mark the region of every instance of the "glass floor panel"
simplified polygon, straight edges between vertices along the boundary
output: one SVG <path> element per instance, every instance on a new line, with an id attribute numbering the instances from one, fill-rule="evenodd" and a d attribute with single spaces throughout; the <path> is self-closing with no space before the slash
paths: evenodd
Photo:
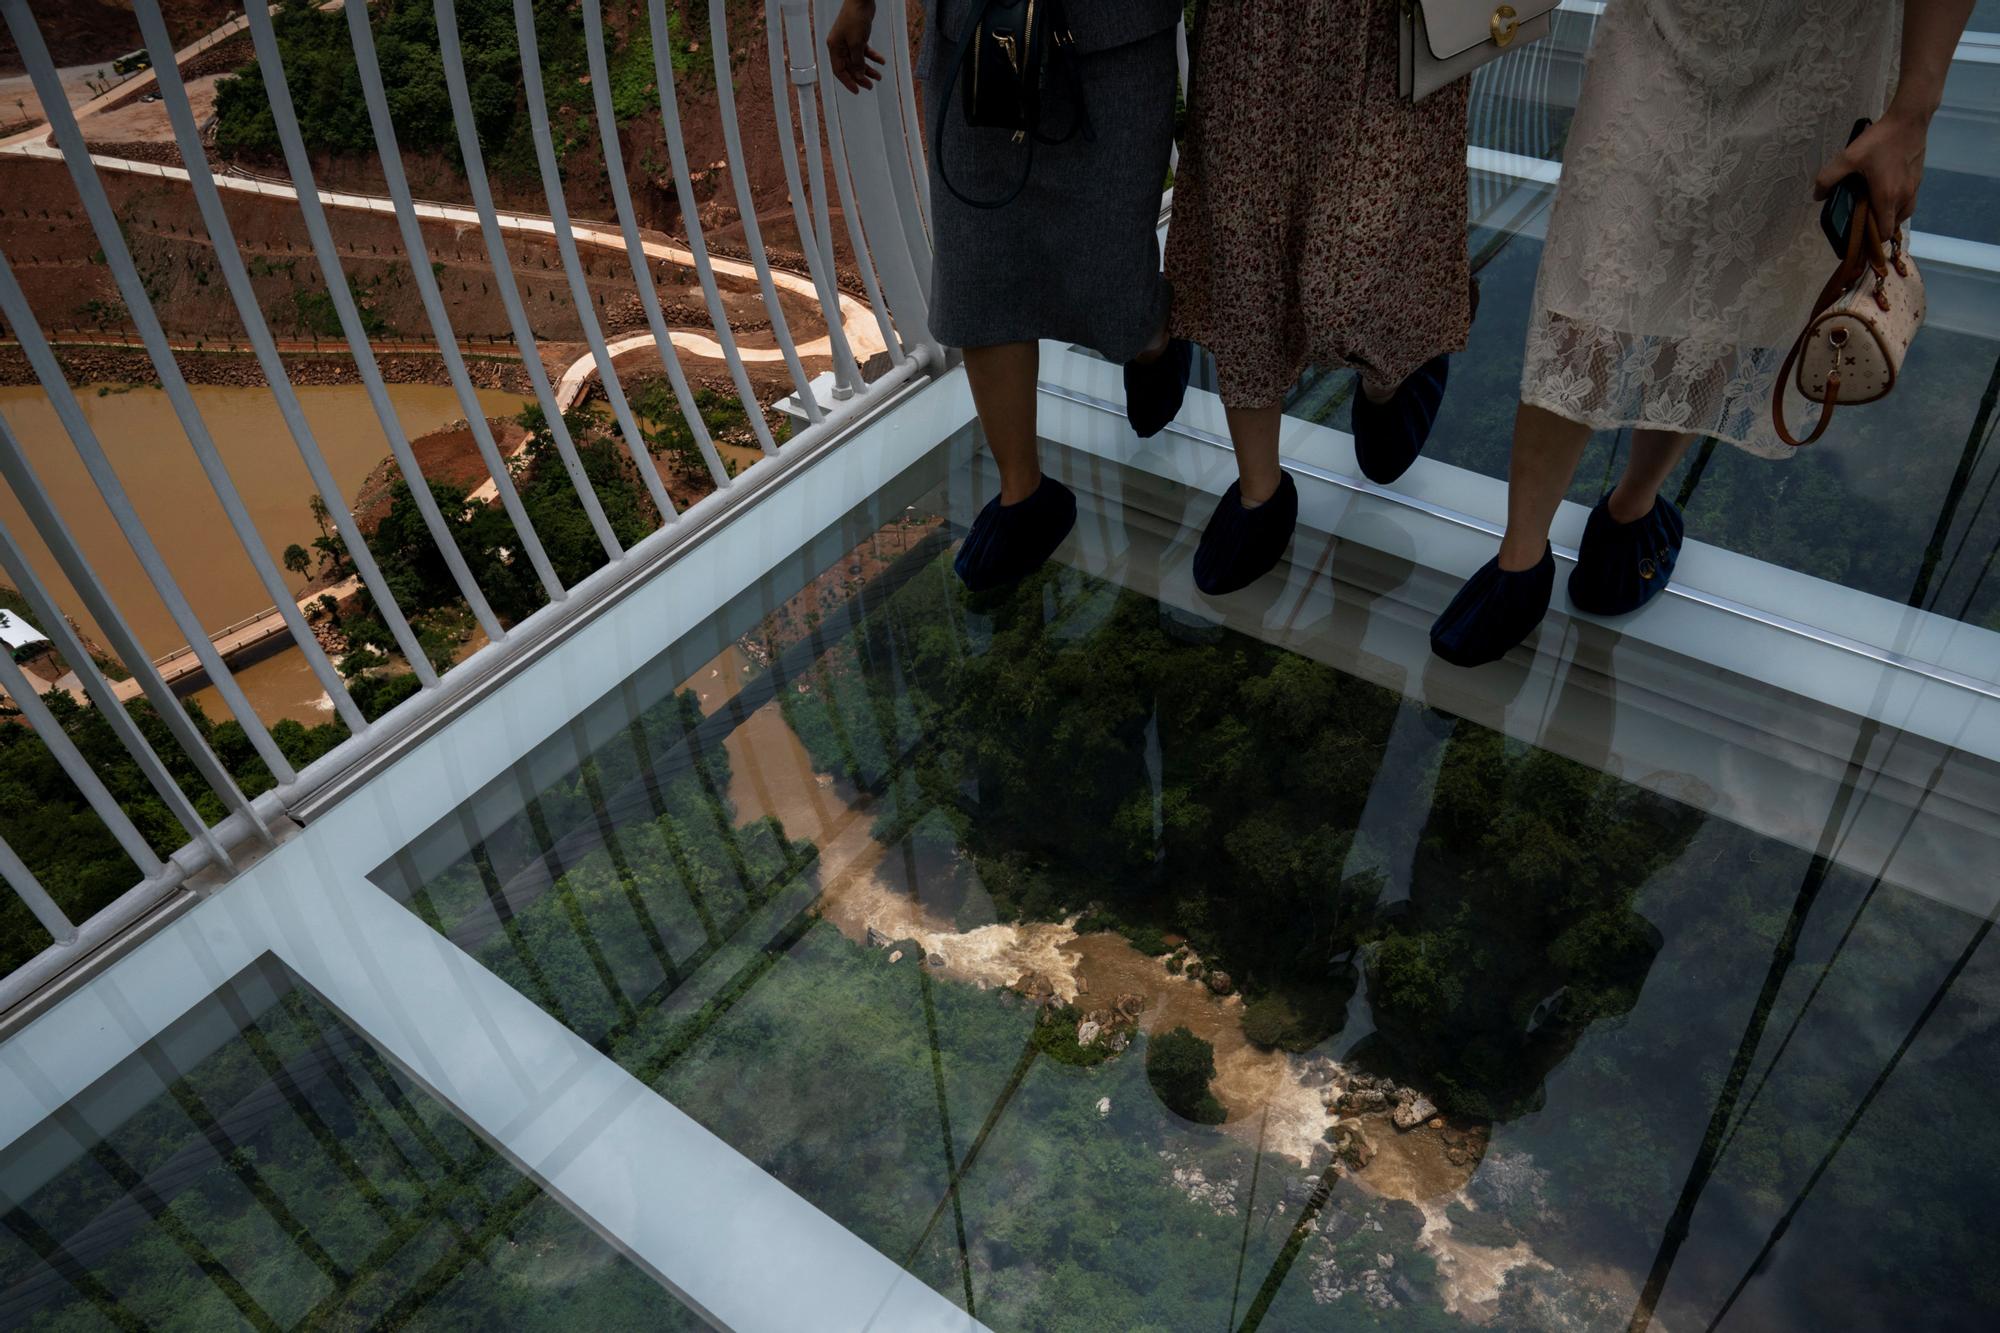
<path id="1" fill-rule="evenodd" d="M 34 1329 L 127 1328 L 708 1328 L 669 1292 L 463 1125 L 448 1108 L 394 1067 L 282 964 L 267 954 L 0 1156 L 0 1327 Z"/>
<path id="2" fill-rule="evenodd" d="M 1722 818 L 1730 803 L 1685 773 L 1630 762 L 1632 737 L 1672 713 L 1642 688 L 1605 700 L 1585 662 L 1610 651 L 1585 634 L 1537 696 L 1505 707 L 1554 719 L 1526 736 L 1381 656 L 1410 562 L 1302 529 L 1291 568 L 1219 609 L 1191 602 L 1180 574 L 1208 505 L 1201 486 L 1050 446 L 1050 465 L 1081 493 L 1078 535 L 1058 561 L 1011 591 L 968 595 L 949 572 L 953 543 L 990 484 L 961 435 L 886 486 L 382 864 L 371 879 L 436 931 L 742 1155 L 994 1330 L 1391 1327 L 1623 1328 L 1642 1309 L 1666 1327 L 1991 1327 L 2000 1305 L 1981 1237 L 2000 1152 L 1975 1130 L 2000 1067 L 2000 964 L 1985 950 L 1989 903 L 1950 849 L 1987 837 L 1921 782 L 1887 781 L 1896 734 L 1871 726 L 1830 803 L 1797 829 Z M 1862 812 L 1894 785 L 1901 824 L 1864 836 Z M 1301 616 L 1305 589 L 1332 590 L 1332 617 Z M 1678 743 L 1706 753 L 1726 743 L 1690 721 Z"/>

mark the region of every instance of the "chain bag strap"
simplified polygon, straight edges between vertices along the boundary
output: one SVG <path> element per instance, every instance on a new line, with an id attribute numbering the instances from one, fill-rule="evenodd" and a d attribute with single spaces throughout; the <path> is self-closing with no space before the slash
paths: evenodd
<path id="1" fill-rule="evenodd" d="M 1804 326 L 1787 353 L 1773 388 L 1772 419 L 1778 437 L 1793 448 L 1815 443 L 1827 430 L 1837 405 L 1873 402 L 1887 395 L 1895 385 L 1908 348 L 1924 318 L 1926 302 L 1921 276 L 1898 236 L 1885 245 L 1870 209 L 1862 206 L 1850 229 L 1847 252 L 1817 297 Z M 1819 420 L 1802 440 L 1793 434 L 1785 418 L 1784 397 L 1793 382 L 1804 397 L 1821 405 Z"/>
<path id="2" fill-rule="evenodd" d="M 1032 170 L 1036 145 L 1063 143 L 1081 132 L 1086 140 L 1094 140 L 1073 42 L 1059 0 L 982 0 L 950 61 L 941 97 L 933 147 L 940 180 L 963 203 L 979 209 L 997 209 L 1013 202 L 1025 189 Z M 1012 189 L 995 199 L 970 198 L 953 183 L 945 165 L 945 131 L 954 89 L 962 89 L 963 114 L 969 126 L 1013 131 L 1013 142 L 1023 146 L 1021 172 Z M 1070 126 L 1057 136 L 1042 129 L 1043 94 L 1053 71 L 1067 82 L 1075 111 Z"/>

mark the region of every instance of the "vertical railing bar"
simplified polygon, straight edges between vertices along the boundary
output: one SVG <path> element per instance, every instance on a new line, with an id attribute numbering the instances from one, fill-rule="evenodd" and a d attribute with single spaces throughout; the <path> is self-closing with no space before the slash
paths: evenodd
<path id="1" fill-rule="evenodd" d="M 683 417 L 718 489 L 732 484 L 681 367 L 680 355 L 664 322 L 645 246 L 637 226 L 611 93 L 600 0 L 583 0 L 582 12 L 588 64 L 601 145 L 620 230 L 647 325 Z M 748 414 L 762 416 L 755 409 L 756 398 L 746 379 L 738 387 Z"/>
<path id="2" fill-rule="evenodd" d="M 904 234 L 928 248 L 930 232 L 928 184 L 922 124 L 917 118 L 911 89 L 913 69 L 907 63 L 907 30 L 904 26 L 900 48 L 906 63 L 887 72 L 897 88 L 895 115 L 884 115 L 890 149 L 887 155 L 887 169 L 900 214 Z M 927 309 L 931 297 L 930 270 L 928 263 L 915 266 L 919 289 Z M 852 106 L 821 79 L 823 98 L 830 100 L 836 112 Z M 906 13 L 900 0 L 896 0 L 891 22 L 907 24 Z M 851 178 L 852 169 L 844 160 L 840 164 Z M 850 129 L 842 116 L 843 140 Z M 906 338 L 906 352 L 917 340 Z M 825 20 L 830 31 L 832 13 Z"/>
<path id="3" fill-rule="evenodd" d="M 163 863 L 130 820 L 54 716 L 11 653 L 0 644 L 0 689 L 10 695 L 33 733 L 42 741 L 89 805 L 138 868 L 142 879 L 151 879 L 163 869 Z"/>
<path id="4" fill-rule="evenodd" d="M 0 570 L 22 594 L 82 684 L 87 695 L 140 768 L 149 783 L 193 840 L 201 843 L 221 866 L 233 869 L 232 862 L 212 832 L 140 732 L 91 657 L 88 649 L 49 595 L 5 523 L 0 520 Z"/>
<path id="5" fill-rule="evenodd" d="M 253 290 L 206 157 L 157 0 L 141 0 L 135 7 L 144 43 L 153 55 L 156 94 L 162 99 L 221 273 L 285 425 L 379 613 L 422 687 L 436 686 L 437 676 L 373 557 L 298 401 Z"/>
<path id="6" fill-rule="evenodd" d="M 770 275 L 770 259 L 763 242 L 746 169 L 735 99 L 724 0 L 710 0 L 710 45 L 716 84 L 719 116 L 724 135 L 726 158 L 745 236 L 745 244 L 759 280 L 761 293 L 772 319 L 772 330 L 810 421 L 819 422 L 824 412 L 813 395 Z M 773 68 L 772 79 L 780 78 L 780 72 Z M 801 244 L 809 240 L 802 234 Z"/>
<path id="7" fill-rule="evenodd" d="M 1179 88 L 1185 99 L 1190 89 L 1191 63 L 1189 40 L 1185 17 L 1175 25 L 1175 41 Z M 1170 149 L 1170 171 L 1177 171 L 1180 155 L 1180 146 L 1177 138 Z"/>
<path id="8" fill-rule="evenodd" d="M 864 290 L 892 365 L 899 365 L 907 358 L 887 313 L 859 215 L 845 152 L 843 131 L 837 107 L 827 105 L 824 112 L 828 154 L 832 162 L 835 184 L 841 198 L 844 222 Z M 808 49 L 815 59 L 830 29 L 834 10 L 823 4 L 816 7 L 815 22 L 824 14 L 824 27 L 813 29 Z M 824 101 L 834 96 L 823 81 L 815 80 Z M 814 95 L 809 87 L 801 84 L 798 92 L 802 100 Z"/>
<path id="9" fill-rule="evenodd" d="M 253 2 L 246 7 L 258 66 L 305 224 L 357 369 L 376 416 L 427 529 L 460 592 L 490 640 L 499 641 L 505 632 L 473 575 L 436 502 L 390 400 L 347 281 L 310 166 L 268 12 Z"/>
<path id="10" fill-rule="evenodd" d="M 889 74 L 897 86 L 904 131 L 902 142 L 919 206 L 916 231 L 928 236 L 931 214 L 931 201 L 926 158 L 923 146 L 923 124 L 917 109 L 914 90 L 917 82 L 914 57 L 910 47 L 908 16 L 904 0 L 890 0 L 889 20 L 894 33 L 895 49 Z M 1185 54 L 1184 34 L 1181 47 Z"/>
<path id="11" fill-rule="evenodd" d="M 483 161 L 483 153 L 466 88 L 455 14 L 448 0 L 434 0 L 433 13 L 464 172 L 481 224 L 480 229 L 499 294 L 547 430 L 589 522 L 607 556 L 615 562 L 624 551 L 587 476 L 543 364 L 536 339 L 521 301 L 504 232 L 499 226 Z"/>
<path id="12" fill-rule="evenodd" d="M 559 165 L 556 161 L 542 76 L 532 0 L 515 0 L 514 17 L 533 141 L 555 238 L 577 316 L 614 418 L 664 525 L 671 522 L 678 512 L 666 490 L 633 417 L 594 310 L 571 226 Z M 450 11 L 452 0 L 434 0 L 441 15 Z M 456 32 L 452 39 L 456 56 Z"/>
<path id="13" fill-rule="evenodd" d="M 716 337 L 762 452 L 769 455 L 777 451 L 762 411 L 757 409 L 758 397 L 751 383 L 719 292 L 695 198 L 680 119 L 663 0 L 648 0 L 656 84 L 683 228 Z M 808 399 L 806 404 L 811 420 L 819 420 L 817 404 Z"/>
<path id="14" fill-rule="evenodd" d="M 553 568 L 520 499 L 505 459 L 501 456 L 472 385 L 433 272 L 403 168 L 393 123 L 389 114 L 365 3 L 343 5 L 379 158 L 416 284 L 447 372 L 499 498 L 544 589 L 553 603 L 563 601 L 568 594 Z M 524 355 L 524 362 L 532 364 L 536 358 Z"/>
<path id="15" fill-rule="evenodd" d="M 72 945 L 77 939 L 77 929 L 24 863 L 5 841 L 4 837 L 0 837 L 0 880 L 7 882 L 53 938 L 58 945 Z"/>
<path id="16" fill-rule="evenodd" d="M 179 422 L 251 566 L 287 626 L 299 651 L 351 730 L 361 732 L 368 725 L 286 587 L 218 451 L 182 375 L 136 267 L 36 23 L 23 0 L 4 0 L 5 19 L 20 51 L 104 255 Z"/>
<path id="17" fill-rule="evenodd" d="M 897 142 L 896 154 L 902 154 L 900 113 L 893 98 L 882 95 L 879 86 L 856 96 L 844 96 L 834 101 L 844 120 L 850 110 L 855 117 L 843 139 L 856 190 L 856 198 L 895 326 L 901 331 L 906 352 L 940 365 L 943 351 L 929 336 L 928 299 L 917 270 L 928 267 L 928 236 L 908 237 L 903 226 L 903 210 L 896 202 L 896 176 L 888 146 L 892 136 Z M 903 187 L 910 188 L 908 176 L 903 177 Z"/>
<path id="18" fill-rule="evenodd" d="M 861 376 L 844 331 L 818 120 L 811 84 L 817 65 L 811 35 L 811 23 L 802 0 L 766 0 L 767 47 L 770 60 L 774 122 L 802 250 L 826 316 L 837 398 L 848 397 L 861 385 Z M 788 86 L 794 90 L 806 154 L 809 186 L 801 188 L 797 145 L 794 140 L 791 101 L 785 93 Z M 807 63 L 795 69 L 792 62 L 802 56 Z"/>
<path id="19" fill-rule="evenodd" d="M 4 255 L 0 251 L 0 314 L 14 329 L 16 339 L 103 500 L 179 631 L 278 782 L 287 784 L 297 776 L 222 659 L 174 577 L 87 421 L 45 339 Z M 64 551 L 77 552 L 74 542 L 4 421 L 0 421 L 0 468 L 51 552 L 61 561 Z M 107 634 L 115 630 L 127 640 L 113 645 L 165 716 L 179 711 L 178 702 L 166 707 L 160 700 L 174 698 L 145 652 L 115 614 L 109 618 L 90 599 L 103 588 L 78 553 L 63 564 L 65 574 Z M 206 744 L 197 740 L 193 749 L 206 752 Z"/>
<path id="20" fill-rule="evenodd" d="M 902 119 L 900 100 L 892 104 L 889 98 L 873 93 L 882 142 L 882 163 L 890 193 L 897 201 L 897 217 L 902 237 L 901 257 L 908 261 L 920 308 L 927 313 L 931 299 L 931 248 L 927 206 L 918 196 L 918 181 L 927 181 L 927 159 L 921 125 L 910 125 Z M 928 343 L 928 315 L 925 322 L 904 338 L 905 350 Z M 860 115 L 863 109 L 850 99 L 835 98 L 835 105 Z M 918 164 L 914 173 L 905 173 L 901 163 L 913 152 Z M 865 124 L 851 128 L 868 139 Z M 843 117 L 843 131 L 850 130 Z"/>

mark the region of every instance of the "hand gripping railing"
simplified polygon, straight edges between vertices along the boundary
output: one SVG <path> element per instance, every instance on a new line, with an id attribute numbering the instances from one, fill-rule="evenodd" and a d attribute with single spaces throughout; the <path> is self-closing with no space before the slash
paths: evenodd
<path id="1" fill-rule="evenodd" d="M 225 879 L 294 820 L 309 817 L 628 582 L 649 575 L 682 539 L 724 518 L 767 480 L 840 439 L 894 390 L 944 364 L 927 331 L 928 247 L 922 147 L 902 0 L 883 6 L 896 59 L 880 88 L 853 98 L 822 80 L 818 52 L 835 8 L 828 0 L 767 0 L 764 13 L 774 126 L 804 273 L 774 269 L 753 198 L 735 91 L 742 74 L 724 0 L 710 0 L 708 41 L 726 160 L 748 263 L 711 256 L 690 174 L 665 0 L 625 0 L 650 36 L 661 127 L 684 235 L 645 233 L 625 174 L 630 131 L 617 124 L 603 0 L 583 0 L 581 15 L 592 93 L 588 118 L 604 157 L 616 225 L 571 220 L 537 46 L 535 0 L 513 0 L 514 31 L 545 214 L 510 213 L 497 205 L 475 123 L 453 0 L 431 0 L 469 205 L 412 196 L 366 3 L 341 7 L 382 172 L 383 194 L 320 188 L 288 80 L 276 8 L 253 2 L 228 28 L 248 31 L 287 177 L 211 166 L 158 0 L 136 0 L 137 17 L 181 168 L 90 151 L 90 123 L 70 108 L 28 0 L 0 0 L 50 124 L 4 147 L 24 159 L 61 158 L 127 313 L 118 341 L 143 352 L 245 559 L 282 626 L 283 648 L 301 653 L 349 735 L 326 755 L 296 764 L 280 740 L 295 734 L 258 715 L 211 628 L 204 625 L 72 390 L 44 332 L 62 319 L 41 320 L 7 256 L 0 252 L 0 313 L 144 576 L 143 586 L 111 588 L 36 469 L 52 457 L 45 440 L 24 441 L 0 421 L 0 477 L 29 520 L 24 533 L 0 524 L 0 571 L 75 675 L 77 702 L 101 714 L 138 777 L 101 774 L 72 734 L 88 713 L 43 701 L 47 682 L 0 658 L 7 726 L 26 727 L 74 788 L 47 800 L 82 799 L 139 881 L 107 904 L 37 868 L 30 844 L 0 836 L 0 878 L 53 943 L 0 977 L 0 1020 L 112 940 Z M 162 315 L 127 234 L 147 198 L 191 199 L 255 363 L 367 599 L 415 683 L 415 693 L 380 717 L 367 717 L 285 581 L 191 388 Z M 450 667 L 434 665 L 312 427 L 235 236 L 249 206 L 294 208 L 383 443 L 458 596 L 490 642 Z M 373 340 L 351 288 L 337 217 L 392 214 L 416 296 L 512 539 L 505 549 L 548 600 L 510 624 L 468 560 L 398 418 L 379 358 L 408 352 L 410 339 Z M 487 423 L 431 253 L 446 229 L 474 226 L 552 449 L 606 560 L 581 579 L 561 579 L 524 492 L 529 480 Z M 589 355 L 563 381 L 594 383 L 612 408 L 613 431 L 660 526 L 635 542 L 618 539 L 541 358 L 546 343 L 580 331 Z M 169 685 L 120 606 L 153 595 L 241 728 L 267 794 L 248 799 L 241 749 L 231 767 Z M 650 343 L 714 491 L 678 505 L 654 462 L 613 357 Z M 781 446 L 766 417 L 786 391 L 758 387 L 717 279 L 717 270 L 754 279 L 796 411 L 808 423 Z M 765 461 L 732 479 L 699 406 L 683 345 L 717 355 Z M 553 240 L 571 303 L 558 330 L 538 326 L 517 282 L 511 246 Z M 622 249 L 646 332 L 610 341 L 596 311 L 611 308 L 583 255 Z M 692 270 L 709 323 L 695 330 L 670 327 L 655 275 Z M 59 599 L 66 592 L 133 681 L 114 685 Z M 178 847 L 124 805 L 139 795 L 159 800 L 186 839 Z M 856 341 L 889 354 L 872 384 Z M 107 183 L 144 178 L 149 194 L 132 198 Z M 841 292 L 841 272 L 855 274 L 864 300 Z M 60 572 L 67 591 L 37 570 L 38 556 Z M 236 349 L 233 329 L 204 340 Z"/>

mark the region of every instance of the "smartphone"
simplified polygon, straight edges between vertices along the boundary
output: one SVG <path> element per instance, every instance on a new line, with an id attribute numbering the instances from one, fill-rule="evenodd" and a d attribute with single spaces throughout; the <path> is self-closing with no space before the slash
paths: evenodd
<path id="1" fill-rule="evenodd" d="M 1858 210 L 1866 205 L 1867 192 L 1864 178 L 1858 173 L 1851 173 L 1836 185 L 1824 203 L 1821 211 L 1820 224 L 1836 255 L 1844 257 L 1847 253 L 1850 234 Z M 1865 117 L 1856 121 L 1847 141 L 1851 144 L 1871 125 L 1871 120 Z"/>

